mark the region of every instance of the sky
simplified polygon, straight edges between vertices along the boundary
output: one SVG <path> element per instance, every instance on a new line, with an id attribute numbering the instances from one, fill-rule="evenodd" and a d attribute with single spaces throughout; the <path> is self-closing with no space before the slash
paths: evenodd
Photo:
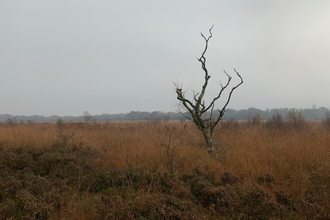
<path id="1" fill-rule="evenodd" d="M 77 116 L 86 111 L 93 115 L 108 113 L 113 114 L 134 111 L 179 111 L 174 83 L 180 85 L 186 92 L 187 98 L 192 98 L 192 91 L 199 92 L 204 81 L 204 73 L 198 60 L 205 46 L 205 42 L 200 33 L 208 36 L 210 27 L 214 24 L 208 49 L 205 55 L 207 68 L 211 77 L 206 93 L 206 103 L 216 96 L 220 88 L 220 84 L 225 84 L 227 79 L 222 70 L 232 76 L 230 87 L 217 103 L 216 108 L 222 108 L 231 87 L 239 83 L 234 68 L 242 75 L 244 83 L 234 92 L 228 108 L 245 109 L 252 107 L 264 110 L 268 108 L 295 108 L 330 107 L 328 95 L 330 91 L 330 1 L 326 0 L 202 0 L 161 1 L 157 0 L 98 0 L 94 1 L 80 0 L 0 0 L 0 114 L 25 115 L 70 115 Z"/>

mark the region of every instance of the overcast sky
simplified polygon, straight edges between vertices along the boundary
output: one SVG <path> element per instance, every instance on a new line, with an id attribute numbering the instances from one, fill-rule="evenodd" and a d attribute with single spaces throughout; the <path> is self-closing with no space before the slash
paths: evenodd
<path id="1" fill-rule="evenodd" d="M 0 0 L 0 114 L 8 113 L 15 115 L 81 115 L 85 110 L 93 115 L 107 113 L 124 113 L 132 111 L 174 111 L 178 109 L 173 82 L 181 83 L 188 96 L 193 88 L 197 93 L 201 88 L 204 77 L 200 64 L 196 58 L 200 56 L 205 44 L 200 32 L 208 36 L 208 29 L 214 24 L 213 33 L 206 56 L 208 70 L 212 77 L 207 92 L 206 101 L 216 96 L 220 82 L 225 83 L 227 79 L 222 70 L 233 76 L 231 87 L 240 81 L 235 75 L 234 68 L 242 75 L 245 83 L 234 92 L 229 108 L 242 109 L 253 107 L 262 109 L 291 107 L 296 108 L 329 107 L 330 79 L 330 1 L 326 0 L 202 0 L 161 1 L 155 0 L 126 1 L 122 0 L 100 0 L 96 1 L 78 0 Z M 222 98 L 217 107 L 221 107 L 226 97 Z"/>

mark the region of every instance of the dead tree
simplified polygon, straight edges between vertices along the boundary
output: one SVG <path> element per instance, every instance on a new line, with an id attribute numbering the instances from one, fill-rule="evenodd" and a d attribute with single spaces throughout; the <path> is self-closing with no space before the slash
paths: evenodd
<path id="1" fill-rule="evenodd" d="M 231 89 L 224 105 L 221 110 L 218 108 L 219 115 L 214 117 L 214 112 L 215 102 L 220 98 L 223 93 L 228 87 L 231 81 L 232 77 L 226 73 L 224 69 L 224 73 L 228 78 L 227 82 L 224 86 L 220 84 L 221 87 L 217 96 L 213 98 L 210 104 L 206 105 L 204 98 L 207 86 L 209 81 L 211 77 L 206 66 L 206 61 L 205 54 L 208 48 L 209 41 L 212 36 L 212 26 L 209 30 L 210 35 L 207 39 L 201 32 L 201 36 L 205 39 L 205 46 L 204 50 L 201 55 L 198 59 L 204 72 L 204 83 L 202 86 L 201 92 L 197 93 L 193 93 L 193 100 L 188 100 L 185 95 L 185 91 L 181 90 L 183 89 L 176 84 L 175 83 L 177 98 L 182 106 L 186 109 L 188 114 L 188 118 L 196 124 L 198 128 L 203 134 L 209 152 L 212 152 L 214 150 L 213 141 L 213 135 L 214 129 L 219 122 L 222 118 L 231 99 L 233 91 L 243 84 L 243 79 L 239 73 L 234 69 L 235 72 L 240 79 L 240 83 L 233 87 Z"/>

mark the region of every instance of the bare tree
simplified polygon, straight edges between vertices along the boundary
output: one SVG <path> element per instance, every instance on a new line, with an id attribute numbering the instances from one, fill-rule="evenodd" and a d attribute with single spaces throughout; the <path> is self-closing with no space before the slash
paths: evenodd
<path id="1" fill-rule="evenodd" d="M 201 92 L 197 93 L 193 92 L 193 100 L 188 100 L 185 95 L 185 91 L 177 84 L 175 84 L 177 96 L 177 98 L 182 106 L 188 111 L 188 118 L 194 122 L 197 126 L 200 131 L 202 131 L 209 152 L 212 152 L 214 150 L 213 141 L 213 135 L 214 129 L 219 122 L 222 118 L 231 99 L 233 91 L 239 87 L 243 83 L 243 79 L 239 73 L 234 69 L 235 72 L 240 79 L 240 83 L 233 87 L 231 89 L 224 105 L 221 110 L 218 108 L 219 115 L 214 117 L 214 112 L 215 102 L 220 98 L 223 93 L 225 89 L 227 89 L 231 81 L 232 77 L 224 71 L 225 74 L 228 78 L 227 82 L 224 86 L 220 84 L 221 87 L 217 96 L 213 98 L 211 102 L 206 106 L 204 98 L 209 79 L 211 78 L 206 67 L 206 61 L 205 54 L 208 48 L 209 41 L 212 36 L 212 26 L 209 30 L 210 35 L 207 39 L 201 32 L 201 36 L 205 39 L 205 47 L 200 58 L 197 58 L 201 65 L 204 72 L 204 83 L 202 86 Z"/>

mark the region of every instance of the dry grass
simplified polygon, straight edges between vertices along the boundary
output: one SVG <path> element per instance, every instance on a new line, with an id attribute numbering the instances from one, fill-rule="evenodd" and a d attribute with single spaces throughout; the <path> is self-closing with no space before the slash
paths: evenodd
<path id="1" fill-rule="evenodd" d="M 116 122 L 112 123 L 81 123 L 0 125 L 0 168 L 2 177 L 0 187 L 0 215 L 7 219 L 130 219 L 217 219 L 221 218 L 248 219 L 326 219 L 330 217 L 330 136 L 328 129 L 322 123 L 314 122 L 307 123 L 301 128 L 272 129 L 263 124 L 256 126 L 243 122 L 222 123 L 215 131 L 216 155 L 209 155 L 204 147 L 203 137 L 193 124 L 186 122 Z M 32 181 L 34 185 L 26 184 Z"/>

